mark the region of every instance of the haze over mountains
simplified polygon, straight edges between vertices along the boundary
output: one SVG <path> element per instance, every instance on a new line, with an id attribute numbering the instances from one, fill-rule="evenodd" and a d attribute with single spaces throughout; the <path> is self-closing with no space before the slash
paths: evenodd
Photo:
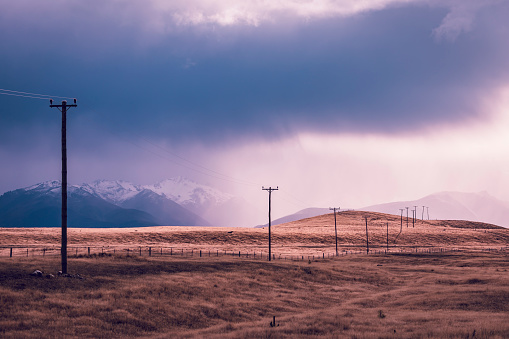
<path id="1" fill-rule="evenodd" d="M 202 185 L 178 176 L 152 185 L 137 185 L 126 181 L 116 180 L 100 180 L 80 185 L 72 185 L 68 187 L 68 227 L 111 227 L 162 226 L 255 226 L 248 221 L 253 219 L 253 208 L 244 200 L 206 185 Z M 509 203 L 497 199 L 485 192 L 476 193 L 440 192 L 416 200 L 386 203 L 361 208 L 356 210 L 369 211 L 400 215 L 402 208 L 404 220 L 406 220 L 406 207 L 409 207 L 409 218 L 412 219 L 412 210 L 417 206 L 417 218 L 452 220 L 465 220 L 476 221 L 509 227 Z M 0 196 L 0 227 L 60 227 L 61 199 L 61 181 L 48 181 L 28 187 L 8 192 Z M 307 208 L 293 214 L 271 221 L 275 225 L 330 213 L 329 208 Z"/>
<path id="2" fill-rule="evenodd" d="M 427 220 L 429 212 L 429 219 L 448 220 L 467 220 L 488 223 L 509 228 L 509 203 L 497 199 L 485 192 L 475 193 L 447 192 L 441 192 L 432 194 L 417 200 L 393 202 L 389 203 L 374 205 L 357 209 L 355 210 L 378 212 L 397 215 L 401 215 L 400 209 L 403 209 L 403 217 L 406 222 L 406 207 L 409 207 L 409 218 L 411 221 L 412 215 L 412 211 L 417 205 L 417 219 L 423 218 Z M 308 208 L 298 212 L 272 221 L 272 225 L 276 225 L 329 213 L 332 212 L 327 208 Z M 425 206 L 423 214 L 423 206 Z"/>
<path id="3" fill-rule="evenodd" d="M 99 180 L 89 184 L 68 186 L 68 227 L 122 227 L 163 225 L 168 226 L 243 226 L 238 218 L 239 213 L 248 213 L 251 209 L 247 202 L 228 194 L 184 178 L 179 177 L 162 181 L 153 185 L 136 185 L 126 181 L 117 181 Z M 0 196 L 0 227 L 47 227 L 60 225 L 61 191 L 61 181 L 49 181 L 24 188 L 8 192 Z M 231 213 L 232 209 L 238 213 Z"/>
<path id="4" fill-rule="evenodd" d="M 428 210 L 430 219 L 449 220 L 467 220 L 488 223 L 509 228 L 509 203 L 500 200 L 492 196 L 486 192 L 472 193 L 450 192 L 440 192 L 412 201 L 407 201 L 395 202 L 364 207 L 359 210 L 387 213 L 400 215 L 400 209 L 404 209 L 403 215 L 406 219 L 406 207 L 409 207 L 409 219 L 412 215 L 411 210 L 417 206 L 417 219 L 428 218 Z M 423 214 L 423 206 L 425 206 Z"/>

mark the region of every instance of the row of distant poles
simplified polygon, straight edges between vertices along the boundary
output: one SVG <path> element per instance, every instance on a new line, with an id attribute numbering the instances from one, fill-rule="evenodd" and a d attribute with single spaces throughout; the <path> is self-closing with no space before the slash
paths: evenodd
<path id="1" fill-rule="evenodd" d="M 274 188 L 270 187 L 266 188 L 262 186 L 262 190 L 268 191 L 269 195 L 269 206 L 268 215 L 269 219 L 268 228 L 268 245 L 269 253 L 268 260 L 271 261 L 272 254 L 271 253 L 271 195 L 272 191 L 278 190 L 278 187 Z M 340 211 L 340 207 L 330 207 L 329 210 L 332 210 L 334 214 L 335 241 L 335 246 L 336 256 L 340 255 L 339 254 L 338 249 L 337 224 L 337 211 Z M 415 227 L 415 223 L 417 219 L 417 206 L 413 206 L 414 208 L 412 211 L 413 214 L 412 219 L 412 227 Z M 366 246 L 369 254 L 368 228 L 368 222 L 366 216 Z M 429 220 L 429 207 L 425 206 L 421 206 L 423 207 L 421 220 L 424 221 L 424 209 L 426 209 L 427 215 L 427 220 Z M 400 232 L 398 236 L 401 234 L 403 225 L 403 212 L 405 209 L 400 209 L 401 213 L 401 225 Z M 407 214 L 406 220 L 407 228 L 409 227 L 409 217 L 408 215 L 409 207 L 404 207 L 406 208 Z M 388 223 L 387 224 L 387 249 L 389 245 Z"/>
<path id="2" fill-rule="evenodd" d="M 406 208 L 406 221 L 407 229 L 409 226 L 409 217 L 408 213 L 409 211 L 409 207 L 406 207 L 402 209 L 399 209 L 401 213 L 401 228 L 403 224 L 403 212 Z M 418 206 L 412 206 L 415 208 L 411 210 L 412 212 L 412 223 L 413 227 L 415 227 L 415 223 L 417 219 L 417 210 Z M 425 206 L 422 206 L 422 213 L 421 220 L 424 221 L 424 210 L 426 209 L 427 216 L 427 220 L 429 220 L 429 207 Z"/>

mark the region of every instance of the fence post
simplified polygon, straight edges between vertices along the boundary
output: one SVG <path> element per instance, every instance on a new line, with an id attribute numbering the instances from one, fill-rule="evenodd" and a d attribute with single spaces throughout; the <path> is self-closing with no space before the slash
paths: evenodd
<path id="1" fill-rule="evenodd" d="M 13 250 L 11 246 L 10 251 L 10 257 L 12 257 Z"/>
<path id="2" fill-rule="evenodd" d="M 198 256 L 202 257 L 202 250 L 200 250 L 200 255 Z"/>
<path id="3" fill-rule="evenodd" d="M 27 258 L 29 255 L 29 249 L 27 247 Z"/>
<path id="4" fill-rule="evenodd" d="M 45 255 L 46 250 L 44 247 L 43 250 L 43 258 Z"/>
<path id="5" fill-rule="evenodd" d="M 151 247 L 149 247 L 149 257 L 151 257 Z"/>
<path id="6" fill-rule="evenodd" d="M 88 256 L 90 256 L 90 247 L 88 247 Z"/>

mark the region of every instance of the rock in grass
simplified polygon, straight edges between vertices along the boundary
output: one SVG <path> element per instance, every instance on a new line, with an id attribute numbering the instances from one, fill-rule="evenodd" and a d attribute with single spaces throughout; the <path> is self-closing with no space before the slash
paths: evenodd
<path id="1" fill-rule="evenodd" d="M 39 270 L 36 270 L 30 274 L 32 276 L 41 277 L 43 276 L 43 272 Z"/>

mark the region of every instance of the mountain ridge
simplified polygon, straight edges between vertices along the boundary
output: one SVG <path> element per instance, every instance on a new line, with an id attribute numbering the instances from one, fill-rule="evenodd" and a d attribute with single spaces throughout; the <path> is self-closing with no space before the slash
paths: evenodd
<path id="1" fill-rule="evenodd" d="M 69 227 L 112 227 L 137 226 L 211 226 L 210 222 L 190 209 L 174 201 L 169 197 L 177 197 L 183 203 L 198 211 L 204 208 L 209 209 L 220 209 L 222 205 L 235 197 L 208 186 L 199 184 L 186 178 L 178 177 L 171 179 L 167 179 L 153 185 L 138 185 L 122 180 L 97 180 L 93 182 L 79 185 L 68 185 L 68 205 Z M 60 206 L 61 182 L 57 180 L 50 180 L 12 191 L 7 192 L 0 196 L 0 226 L 6 227 L 10 225 L 21 227 L 25 224 L 44 227 L 60 225 Z M 104 211 L 105 215 L 96 215 L 98 210 Z"/>

